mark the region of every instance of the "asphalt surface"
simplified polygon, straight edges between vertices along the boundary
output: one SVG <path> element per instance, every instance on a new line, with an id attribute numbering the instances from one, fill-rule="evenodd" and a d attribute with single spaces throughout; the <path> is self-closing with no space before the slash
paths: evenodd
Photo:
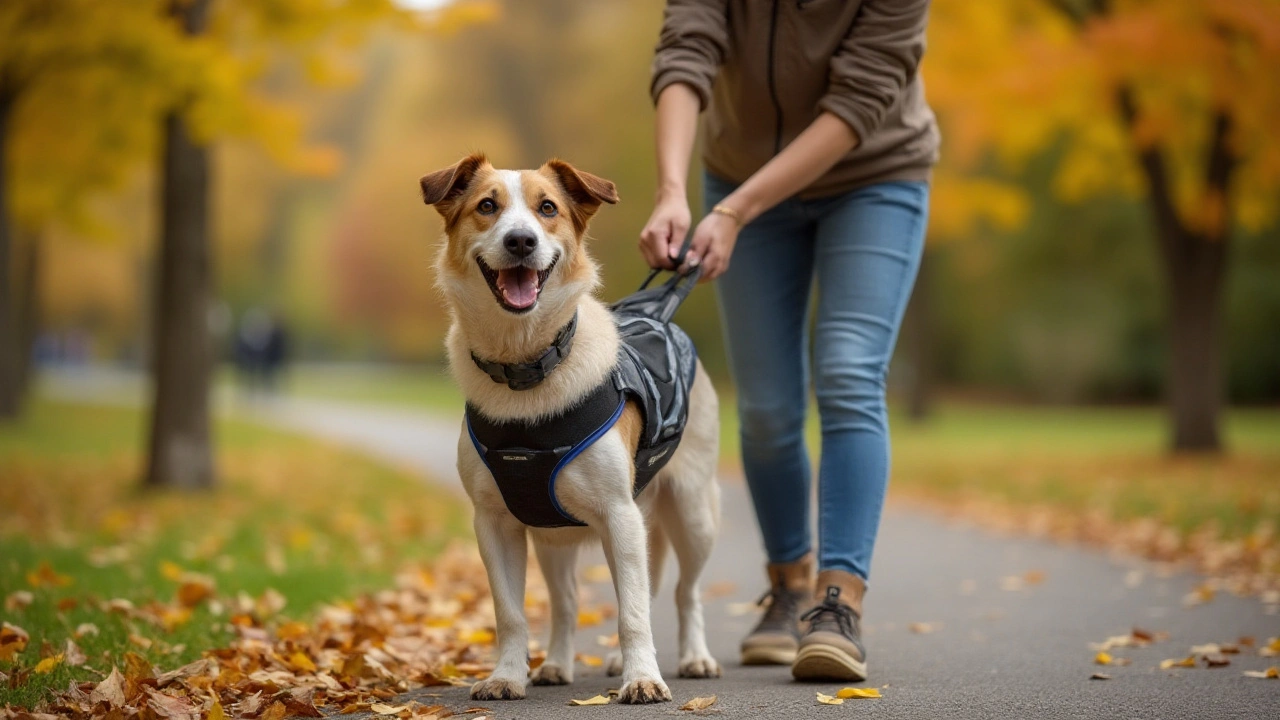
<path id="1" fill-rule="evenodd" d="M 672 561 L 653 615 L 660 664 L 675 701 L 651 706 L 566 707 L 570 698 L 585 699 L 619 686 L 600 669 L 578 665 L 573 686 L 531 687 L 523 701 L 483 703 L 492 718 L 637 717 L 680 716 L 679 705 L 696 696 L 717 695 L 710 713 L 731 717 L 793 718 L 843 714 L 880 718 L 1280 718 L 1280 681 L 1248 678 L 1242 673 L 1280 663 L 1249 652 L 1232 656 L 1229 667 L 1159 670 L 1161 659 L 1186 657 L 1192 645 L 1280 635 L 1280 615 L 1257 600 L 1220 593 L 1209 603 L 1185 608 L 1181 599 L 1204 579 L 1187 573 L 1164 578 L 1151 566 L 1089 550 L 998 536 L 900 508 L 890 508 L 884 519 L 865 610 L 864 635 L 869 654 L 870 686 L 880 688 L 882 699 L 848 700 L 841 706 L 818 706 L 814 692 L 834 693 L 841 684 L 795 684 L 786 668 L 748 668 L 736 664 L 738 641 L 754 622 L 754 614 L 736 614 L 763 590 L 763 557 L 747 494 L 740 480 L 722 477 L 724 526 L 703 585 L 715 594 L 706 604 L 710 648 L 726 669 L 722 679 L 677 680 Z M 240 409 L 272 423 L 347 444 L 417 470 L 460 492 L 453 466 L 459 419 L 335 403 L 283 399 Z M 1142 649 L 1119 648 L 1112 655 L 1133 660 L 1127 667 L 1098 667 L 1089 644 L 1127 633 L 1136 625 L 1171 637 Z M 456 712 L 475 706 L 464 688 L 435 688 L 402 698 L 446 704 Z M 595 638 L 615 631 L 609 623 L 578 632 L 579 652 L 604 655 Z M 1042 577 L 1041 582 L 1010 590 L 1008 578 L 1030 574 Z M 54 383 L 84 400 L 100 389 Z M 601 599 L 613 599 L 611 585 L 588 585 Z M 914 623 L 928 623 L 932 632 L 912 632 Z M 1098 671 L 1111 675 L 1111 680 L 1090 680 Z M 598 553 L 583 564 L 600 562 Z"/>

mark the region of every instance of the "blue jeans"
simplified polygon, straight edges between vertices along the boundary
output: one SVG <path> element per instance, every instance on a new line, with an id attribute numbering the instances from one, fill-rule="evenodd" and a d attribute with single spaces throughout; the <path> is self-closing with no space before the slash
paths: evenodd
<path id="1" fill-rule="evenodd" d="M 887 182 L 827 198 L 785 201 L 742 228 L 727 271 L 716 283 L 726 346 L 737 394 L 743 465 L 770 563 L 796 561 L 811 550 L 810 491 L 811 470 L 804 435 L 810 374 L 810 293 L 814 278 L 817 282 L 816 320 L 813 324 L 813 376 L 822 432 L 818 482 L 818 568 L 843 570 L 867 579 L 889 475 L 889 437 L 885 398 L 886 372 L 921 259 L 928 211 L 929 184 L 922 182 Z M 735 185 L 707 174 L 704 195 L 708 209 L 732 192 Z"/>

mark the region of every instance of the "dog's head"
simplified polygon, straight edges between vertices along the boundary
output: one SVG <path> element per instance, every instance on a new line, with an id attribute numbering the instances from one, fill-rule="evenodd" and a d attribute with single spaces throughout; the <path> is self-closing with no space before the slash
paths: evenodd
<path id="1" fill-rule="evenodd" d="M 495 302 L 500 313 L 517 315 L 560 310 L 597 285 L 598 271 L 585 249 L 585 233 L 590 219 L 603 203 L 616 203 L 618 199 L 614 183 L 577 169 L 560 160 L 551 160 L 536 170 L 498 170 L 482 154 L 468 156 L 452 166 L 423 176 L 420 181 L 424 201 L 438 209 L 445 222 L 446 246 L 437 266 L 440 283 L 452 302 L 476 309 L 482 302 Z"/>

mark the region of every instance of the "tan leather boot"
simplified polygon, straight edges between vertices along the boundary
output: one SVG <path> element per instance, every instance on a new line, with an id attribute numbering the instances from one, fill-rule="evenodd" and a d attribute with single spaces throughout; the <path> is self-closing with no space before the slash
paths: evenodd
<path id="1" fill-rule="evenodd" d="M 819 572 L 815 590 L 816 605 L 801 617 L 809 624 L 800 640 L 792 669 L 793 678 L 801 680 L 842 681 L 849 682 L 864 681 L 867 676 L 866 653 L 860 637 L 860 622 L 866 586 L 861 577 L 835 569 Z"/>
<path id="2" fill-rule="evenodd" d="M 800 637 L 799 618 L 801 610 L 813 592 L 813 558 L 811 553 L 792 563 L 768 564 L 767 571 L 770 581 L 770 590 L 760 599 L 760 604 L 765 605 L 765 611 L 757 626 L 741 643 L 741 660 L 744 665 L 778 664 L 789 665 L 795 658 Z"/>

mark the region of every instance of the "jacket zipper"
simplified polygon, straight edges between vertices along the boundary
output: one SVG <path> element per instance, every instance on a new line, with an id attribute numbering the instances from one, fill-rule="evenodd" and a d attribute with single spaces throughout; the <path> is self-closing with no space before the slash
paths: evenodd
<path id="1" fill-rule="evenodd" d="M 783 117 L 782 108 L 777 94 L 775 60 L 775 52 L 778 16 L 779 10 L 779 0 L 773 0 L 770 30 L 770 39 L 768 49 L 768 85 L 771 99 L 775 108 L 776 118 L 775 146 L 774 155 L 780 154 L 781 149 L 783 126 Z"/>

